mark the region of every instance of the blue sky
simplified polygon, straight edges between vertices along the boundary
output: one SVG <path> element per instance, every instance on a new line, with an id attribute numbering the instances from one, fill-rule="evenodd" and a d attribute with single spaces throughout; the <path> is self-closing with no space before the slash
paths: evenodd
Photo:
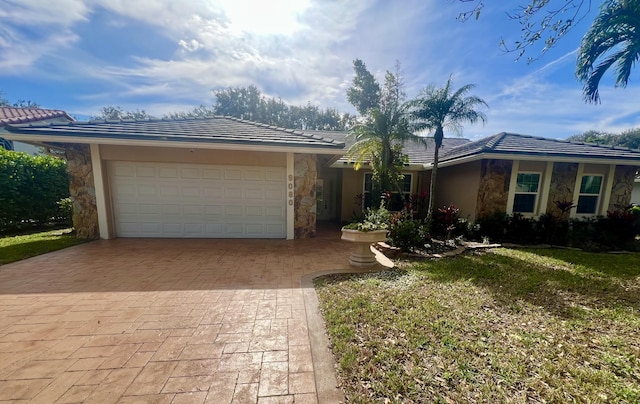
<path id="1" fill-rule="evenodd" d="M 359 57 L 381 81 L 386 69 L 393 69 L 396 59 L 401 62 L 408 95 L 412 97 L 428 84 L 443 85 L 451 74 L 455 85 L 476 84 L 475 94 L 485 99 L 490 106 L 487 125 L 465 126 L 463 136 L 472 139 L 505 131 L 562 139 L 591 129 L 615 132 L 639 126 L 637 67 L 626 90 L 613 88 L 611 77 L 606 77 L 601 88 L 602 105 L 584 104 L 580 86 L 574 76 L 576 48 L 597 10 L 595 4 L 588 18 L 557 46 L 533 64 L 514 60 L 515 54 L 504 54 L 497 46 L 503 36 L 508 44 L 519 39 L 520 26 L 506 16 L 520 2 L 489 1 L 478 21 L 456 22 L 457 14 L 470 6 L 454 0 L 273 0 L 269 1 L 235 0 L 0 0 L 0 90 L 8 100 L 30 99 L 48 108 L 63 109 L 79 119 L 86 119 L 108 104 L 128 109 L 142 109 L 157 116 L 176 111 L 186 111 L 201 104 L 214 104 L 213 90 L 255 84 L 267 96 L 279 97 L 291 104 L 300 105 L 308 102 L 355 113 L 344 95 L 353 77 L 352 60 Z M 537 56 L 535 48 L 529 55 Z"/>

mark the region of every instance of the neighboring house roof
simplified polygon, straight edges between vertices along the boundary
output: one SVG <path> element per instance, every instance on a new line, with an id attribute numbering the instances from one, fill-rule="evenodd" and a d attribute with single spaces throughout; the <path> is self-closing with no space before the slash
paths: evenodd
<path id="1" fill-rule="evenodd" d="M 51 119 L 60 118 L 65 118 L 73 122 L 73 118 L 64 111 L 38 108 L 0 107 L 0 126 L 20 124 L 35 122 Z"/>
<path id="2" fill-rule="evenodd" d="M 582 160 L 595 159 L 605 159 L 628 160 L 640 165 L 640 150 L 574 142 L 502 132 L 496 135 L 462 145 L 440 154 L 439 162 L 446 163 L 464 159 L 490 157 L 498 158 L 502 155 L 526 155 L 538 158 L 557 159 L 570 159 L 577 158 Z"/>
<path id="3" fill-rule="evenodd" d="M 345 147 L 342 142 L 297 130 L 286 129 L 229 117 L 216 116 L 203 118 L 165 119 L 143 120 L 74 122 L 66 124 L 32 125 L 26 126 L 8 126 L 7 130 L 14 134 L 13 138 L 23 140 L 27 136 L 34 141 L 73 143 L 93 143 L 155 145 L 200 145 L 210 144 L 247 145 L 263 147 L 278 146 L 318 149 L 334 149 L 339 152 Z"/>
<path id="4" fill-rule="evenodd" d="M 408 142 L 404 144 L 403 152 L 408 156 L 410 165 L 424 165 L 432 162 L 435 150 L 434 140 L 431 138 L 426 138 L 426 145 L 416 142 Z M 347 149 L 356 141 L 353 137 L 349 136 L 349 132 L 327 131 L 305 131 L 309 133 L 317 134 L 324 137 L 328 137 L 341 142 L 345 142 L 345 149 Z M 444 138 L 442 146 L 439 153 L 441 154 L 461 145 L 468 144 L 470 141 L 464 138 Z M 348 164 L 349 160 L 345 155 L 336 161 L 339 164 Z"/>
<path id="5" fill-rule="evenodd" d="M 6 133 L 5 128 L 7 125 L 26 124 L 34 122 L 39 122 L 51 120 L 64 120 L 73 121 L 73 118 L 64 111 L 60 110 L 54 110 L 38 108 L 3 107 L 0 107 L 0 132 L 4 137 Z M 10 150 L 14 150 L 14 145 L 13 141 L 0 137 L 0 147 Z M 30 148 L 36 150 L 34 146 L 24 145 L 20 148 L 28 150 Z"/>

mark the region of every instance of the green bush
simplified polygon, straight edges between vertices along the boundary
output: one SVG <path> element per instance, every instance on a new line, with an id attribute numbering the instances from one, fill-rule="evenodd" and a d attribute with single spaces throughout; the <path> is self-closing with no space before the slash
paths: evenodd
<path id="1" fill-rule="evenodd" d="M 492 213 L 478 218 L 476 222 L 477 230 L 479 237 L 483 238 L 485 237 L 494 242 L 498 242 L 505 241 L 506 233 L 509 221 L 509 217 L 506 212 L 497 210 Z"/>
<path id="2" fill-rule="evenodd" d="M 424 247 L 422 246 L 429 240 L 428 227 L 419 220 L 413 219 L 411 211 L 404 210 L 399 212 L 394 213 L 391 217 L 389 229 L 389 240 L 392 245 L 399 248 L 404 251 L 410 251 L 416 248 Z"/>
<path id="3" fill-rule="evenodd" d="M 30 226 L 36 226 L 58 221 L 62 216 L 59 203 L 62 199 L 69 197 L 68 177 L 64 160 L 48 156 L 32 156 L 26 153 L 16 152 L 0 149 L 0 207 L 0 231 L 12 230 Z M 69 217 L 67 209 L 66 217 Z"/>

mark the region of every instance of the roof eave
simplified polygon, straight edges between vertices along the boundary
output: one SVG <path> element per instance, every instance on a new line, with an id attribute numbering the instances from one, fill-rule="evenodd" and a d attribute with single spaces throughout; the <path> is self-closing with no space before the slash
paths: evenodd
<path id="1" fill-rule="evenodd" d="M 104 137 L 83 137 L 59 135 L 55 136 L 34 133 L 24 134 L 7 132 L 3 137 L 10 140 L 14 140 L 31 144 L 39 144 L 51 142 L 58 143 L 89 144 L 97 144 L 127 146 L 177 147 L 182 148 L 218 149 L 223 150 L 254 151 L 287 152 L 318 154 L 342 155 L 344 152 L 342 145 L 336 144 L 336 146 L 312 145 L 302 145 L 280 144 L 275 143 L 267 144 L 261 144 L 238 141 L 237 143 L 223 142 L 199 141 L 147 139 L 128 139 Z M 34 139 L 35 136 L 41 137 L 38 139 Z"/>
<path id="2" fill-rule="evenodd" d="M 604 156 L 564 155 L 548 154 L 526 153 L 510 153 L 488 152 L 473 154 L 439 162 L 438 166 L 443 167 L 466 163 L 484 159 L 498 159 L 509 160 L 532 161 L 574 162 L 579 163 L 587 162 L 597 164 L 619 164 L 623 162 L 627 165 L 640 166 L 640 159 L 632 157 L 608 157 Z M 424 165 L 425 169 L 431 169 L 434 163 L 428 163 Z"/>

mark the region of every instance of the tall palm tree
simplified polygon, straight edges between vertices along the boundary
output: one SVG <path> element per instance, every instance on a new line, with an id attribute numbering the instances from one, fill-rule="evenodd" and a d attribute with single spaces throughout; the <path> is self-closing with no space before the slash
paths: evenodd
<path id="1" fill-rule="evenodd" d="M 347 151 L 348 158 L 355 162 L 355 170 L 361 168 L 364 163 L 369 163 L 373 172 L 374 182 L 374 189 L 372 193 L 374 200 L 378 199 L 383 191 L 400 192 L 399 180 L 401 176 L 402 167 L 405 161 L 402 151 L 403 144 L 408 141 L 424 142 L 424 139 L 414 134 L 411 129 L 407 103 L 399 105 L 395 104 L 370 109 L 363 122 L 355 125 L 350 134 L 356 142 Z"/>
<path id="2" fill-rule="evenodd" d="M 432 219 L 434 207 L 436 183 L 439 158 L 439 151 L 443 142 L 445 128 L 452 130 L 459 135 L 462 130 L 462 123 L 467 122 L 472 124 L 480 120 L 483 124 L 487 121 L 485 114 L 477 109 L 481 107 L 488 107 L 487 103 L 482 99 L 476 96 L 466 96 L 476 86 L 472 84 L 467 84 L 456 90 L 452 89 L 452 80 L 450 76 L 444 87 L 436 87 L 432 85 L 424 89 L 416 100 L 412 101 L 411 117 L 414 129 L 418 131 L 425 130 L 432 132 L 435 146 L 430 188 L 428 210 L 428 218 Z"/>
<path id="3" fill-rule="evenodd" d="M 583 94 L 586 102 L 600 103 L 600 98 L 598 89 L 600 81 L 604 74 L 612 65 L 616 64 L 616 86 L 626 87 L 633 65 L 640 59 L 640 0 L 608 0 L 603 2 L 598 15 L 583 38 L 578 53 L 576 75 L 583 84 Z"/>

